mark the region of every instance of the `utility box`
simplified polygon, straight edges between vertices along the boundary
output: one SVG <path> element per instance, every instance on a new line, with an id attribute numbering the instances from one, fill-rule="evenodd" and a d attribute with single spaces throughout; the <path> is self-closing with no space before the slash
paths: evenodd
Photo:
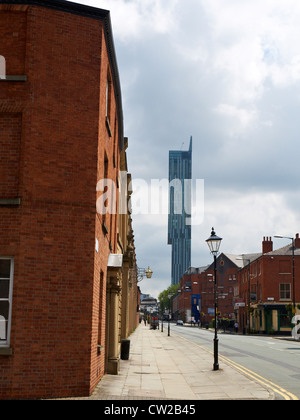
<path id="1" fill-rule="evenodd" d="M 121 359 L 123 360 L 127 360 L 129 359 L 130 347 L 130 340 L 126 339 L 122 339 L 121 342 Z"/>

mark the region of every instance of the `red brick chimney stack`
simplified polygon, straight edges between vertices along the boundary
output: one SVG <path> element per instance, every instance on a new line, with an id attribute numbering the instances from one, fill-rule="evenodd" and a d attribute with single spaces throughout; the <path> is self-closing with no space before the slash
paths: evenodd
<path id="1" fill-rule="evenodd" d="M 300 248 L 300 242 L 299 233 L 297 233 L 295 239 L 295 248 Z"/>
<path id="2" fill-rule="evenodd" d="M 262 253 L 264 254 L 273 251 L 273 242 L 271 237 L 265 237 L 263 238 L 262 247 Z"/>

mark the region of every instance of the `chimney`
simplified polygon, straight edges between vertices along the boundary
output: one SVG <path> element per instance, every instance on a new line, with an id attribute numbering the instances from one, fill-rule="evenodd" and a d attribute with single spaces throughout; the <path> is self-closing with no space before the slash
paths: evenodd
<path id="1" fill-rule="evenodd" d="M 299 233 L 297 233 L 295 239 L 295 248 L 300 248 L 300 242 Z"/>
<path id="2" fill-rule="evenodd" d="M 264 254 L 273 251 L 273 242 L 271 237 L 265 237 L 263 238 L 262 247 L 262 253 Z"/>

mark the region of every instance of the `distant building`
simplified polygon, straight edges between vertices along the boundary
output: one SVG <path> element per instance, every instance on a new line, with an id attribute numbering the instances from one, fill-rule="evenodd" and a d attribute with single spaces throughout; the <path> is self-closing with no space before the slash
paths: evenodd
<path id="1" fill-rule="evenodd" d="M 191 190 L 192 168 L 192 138 L 191 136 L 189 151 L 169 151 L 169 181 L 170 185 L 169 196 L 168 240 L 168 244 L 172 245 L 171 270 L 171 284 L 178 284 L 183 274 L 191 266 Z"/>
<path id="2" fill-rule="evenodd" d="M 235 255 L 221 253 L 217 258 L 217 311 L 219 318 L 238 322 L 240 332 L 251 332 L 271 334 L 291 335 L 294 325 L 292 321 L 294 316 L 300 316 L 300 238 L 298 232 L 293 240 L 294 248 L 290 244 L 274 251 L 272 237 L 263 237 L 261 252 Z M 185 322 L 197 321 L 200 314 L 201 325 L 208 325 L 215 316 L 215 298 L 214 263 L 208 266 L 196 268 L 190 267 L 181 278 L 178 293 L 173 299 L 173 315 L 175 319 L 181 319 Z M 293 332 L 299 336 L 299 332 L 295 328 Z"/>
<path id="3" fill-rule="evenodd" d="M 177 295 L 173 299 L 173 306 L 172 310 L 174 319 L 180 319 L 185 322 L 189 322 L 193 320 L 199 322 L 200 318 L 201 304 L 201 294 L 200 296 L 201 284 L 200 282 L 201 278 L 201 274 L 209 267 L 207 266 L 203 267 L 189 267 L 182 277 L 181 277 Z"/>
<path id="4" fill-rule="evenodd" d="M 158 306 L 157 299 L 154 298 L 149 295 L 147 295 L 147 297 L 140 301 L 140 312 L 144 313 L 144 314 L 148 313 L 157 312 L 158 310 Z"/>
<path id="5" fill-rule="evenodd" d="M 142 301 L 145 299 L 150 297 L 150 294 L 145 294 L 141 293 L 140 298 L 141 302 Z"/>
<path id="6" fill-rule="evenodd" d="M 240 328 L 262 333 L 286 334 L 290 335 L 292 330 L 292 319 L 295 313 L 299 315 L 300 289 L 300 239 L 298 233 L 294 240 L 294 262 L 293 259 L 293 253 L 292 244 L 288 245 L 273 251 L 273 242 L 271 237 L 264 237 L 262 243 L 262 252 L 257 254 L 256 258 L 248 258 L 245 256 L 243 268 L 238 272 L 239 288 L 239 296 L 240 306 L 238 309 L 238 315 Z"/>

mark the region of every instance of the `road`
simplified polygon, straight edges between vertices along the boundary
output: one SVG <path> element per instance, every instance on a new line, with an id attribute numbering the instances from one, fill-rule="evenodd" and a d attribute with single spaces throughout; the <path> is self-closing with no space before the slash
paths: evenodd
<path id="1" fill-rule="evenodd" d="M 300 342 L 294 342 L 266 336 L 251 336 L 236 334 L 226 334 L 218 332 L 219 344 L 219 365 L 221 370 L 223 363 L 228 363 L 245 374 L 264 385 L 272 389 L 275 393 L 276 399 L 284 399 L 289 400 L 300 399 Z M 171 324 L 171 332 L 180 336 L 199 345 L 212 353 L 212 365 L 213 363 L 213 343 L 214 333 L 210 331 L 188 326 L 179 326 Z"/>

